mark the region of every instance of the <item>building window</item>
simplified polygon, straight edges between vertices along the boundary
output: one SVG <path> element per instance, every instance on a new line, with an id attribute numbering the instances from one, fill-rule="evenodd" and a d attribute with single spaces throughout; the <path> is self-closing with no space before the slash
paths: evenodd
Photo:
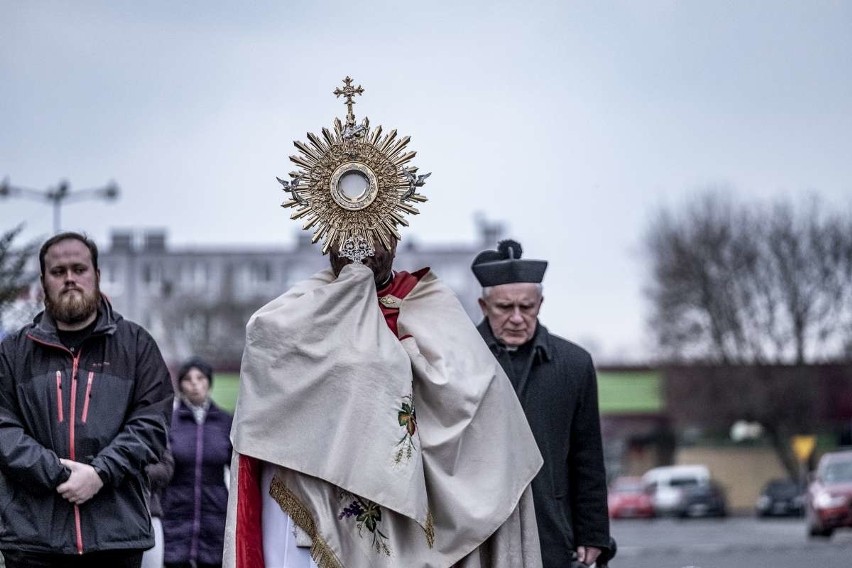
<path id="1" fill-rule="evenodd" d="M 193 270 L 194 286 L 196 290 L 208 290 L 208 283 L 210 276 L 210 266 L 205 262 L 194 263 Z"/>
<path id="2" fill-rule="evenodd" d="M 114 297 L 121 296 L 123 293 L 126 276 L 115 263 L 107 262 L 100 266 L 101 280 L 101 286 L 103 291 L 109 295 Z"/>
<path id="3" fill-rule="evenodd" d="M 271 264 L 267 261 L 259 261 L 252 264 L 252 280 L 256 283 L 267 283 L 271 281 L 272 277 L 272 271 Z"/>
<path id="4" fill-rule="evenodd" d="M 142 282 L 148 287 L 153 287 L 159 285 L 162 280 L 162 265 L 151 263 L 145 263 L 142 268 Z"/>
<path id="5" fill-rule="evenodd" d="M 101 275 L 104 282 L 109 283 L 114 283 L 116 280 L 116 272 L 115 267 L 112 263 L 108 263 L 100 267 Z"/>

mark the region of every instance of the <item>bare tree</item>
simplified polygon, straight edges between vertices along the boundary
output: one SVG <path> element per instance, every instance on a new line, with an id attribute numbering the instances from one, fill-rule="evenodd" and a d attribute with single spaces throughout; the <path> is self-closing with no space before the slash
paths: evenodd
<path id="1" fill-rule="evenodd" d="M 23 229 L 23 223 L 3 233 L 0 237 L 0 322 L 2 322 L 4 314 L 8 313 L 15 302 L 21 298 L 35 278 L 35 274 L 28 274 L 26 270 L 27 262 L 31 255 L 35 253 L 37 245 L 33 242 L 19 247 L 15 247 L 15 241 Z"/>
<path id="2" fill-rule="evenodd" d="M 773 327 L 776 357 L 799 365 L 842 355 L 843 345 L 852 337 L 852 238 L 852 219 L 837 213 L 827 214 L 822 212 L 819 202 L 813 198 L 798 215 L 789 202 L 779 203 L 773 208 L 764 241 L 766 248 L 766 275 L 773 279 L 766 285 L 767 293 L 775 296 L 771 305 L 778 314 Z"/>
<path id="3" fill-rule="evenodd" d="M 787 438 L 814 424 L 811 386 L 804 372 L 794 381 L 786 371 L 781 378 L 778 370 L 782 364 L 801 368 L 805 364 L 841 359 L 852 343 L 852 220 L 848 214 L 826 210 L 816 198 L 797 204 L 781 200 L 767 205 L 737 203 L 721 192 L 707 192 L 680 211 L 662 210 L 646 234 L 645 244 L 653 267 L 647 291 L 653 310 L 650 322 L 662 359 L 669 364 L 705 364 L 738 369 L 735 373 L 713 372 L 701 390 L 692 393 L 705 407 L 713 409 L 716 422 L 735 417 L 761 421 L 785 466 L 794 468 Z M 688 414 L 693 421 L 702 419 L 694 407 Z M 752 369 L 743 379 L 743 367 Z"/>
<path id="4" fill-rule="evenodd" d="M 645 244 L 652 264 L 651 282 L 647 290 L 654 311 L 650 321 L 663 359 L 670 361 L 694 361 L 732 364 L 802 364 L 839 358 L 852 335 L 852 220 L 847 214 L 825 212 L 814 197 L 798 209 L 784 200 L 766 207 L 737 204 L 720 192 L 708 192 L 678 213 L 663 209 L 647 233 Z"/>

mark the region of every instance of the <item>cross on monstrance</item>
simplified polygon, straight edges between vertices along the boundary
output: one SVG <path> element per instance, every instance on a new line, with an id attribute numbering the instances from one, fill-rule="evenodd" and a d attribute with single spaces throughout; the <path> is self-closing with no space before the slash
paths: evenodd
<path id="1" fill-rule="evenodd" d="M 355 126 L 355 118 L 352 107 L 356 103 L 352 100 L 354 96 L 363 94 L 363 89 L 359 84 L 356 88 L 352 86 L 352 79 L 348 76 L 347 75 L 343 81 L 345 86 L 342 89 L 338 87 L 333 92 L 338 98 L 342 95 L 345 97 L 346 101 L 345 103 L 348 109 L 346 120 L 346 126 Z"/>

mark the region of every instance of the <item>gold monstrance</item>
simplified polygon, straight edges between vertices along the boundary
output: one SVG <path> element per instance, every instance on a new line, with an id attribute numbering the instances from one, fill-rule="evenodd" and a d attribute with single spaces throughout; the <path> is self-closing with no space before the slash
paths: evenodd
<path id="1" fill-rule="evenodd" d="M 402 214 L 419 214 L 412 204 L 428 200 L 416 191 L 430 174 L 417 175 L 417 167 L 407 165 L 417 154 L 413 151 L 404 152 L 411 137 L 398 138 L 396 129 L 384 135 L 380 125 L 371 131 L 367 117 L 357 125 L 353 111 L 354 97 L 363 93 L 362 86 L 353 86 L 351 78 L 347 76 L 342 87 L 332 91 L 338 98 L 343 95 L 347 108 L 346 122 L 335 117 L 333 132 L 323 127 L 322 137 L 307 133 L 309 143 L 293 142 L 300 153 L 289 158 L 299 169 L 289 173 L 290 181 L 278 180 L 292 197 L 281 205 L 294 208 L 292 219 L 304 218 L 303 230 L 314 229 L 312 243 L 323 238 L 322 251 L 325 255 L 332 245 L 337 245 L 344 255 L 358 261 L 372 254 L 376 240 L 390 250 L 391 238 L 400 239 L 397 225 L 409 226 Z"/>

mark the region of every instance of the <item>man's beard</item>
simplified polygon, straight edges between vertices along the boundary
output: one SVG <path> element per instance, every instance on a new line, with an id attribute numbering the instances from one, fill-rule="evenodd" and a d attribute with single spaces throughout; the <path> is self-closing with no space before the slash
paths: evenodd
<path id="1" fill-rule="evenodd" d="M 55 298 L 46 293 L 44 302 L 46 311 L 55 321 L 70 325 L 76 324 L 86 320 L 97 311 L 101 296 L 99 288 L 89 294 L 78 288 L 76 294 L 63 290 Z"/>

